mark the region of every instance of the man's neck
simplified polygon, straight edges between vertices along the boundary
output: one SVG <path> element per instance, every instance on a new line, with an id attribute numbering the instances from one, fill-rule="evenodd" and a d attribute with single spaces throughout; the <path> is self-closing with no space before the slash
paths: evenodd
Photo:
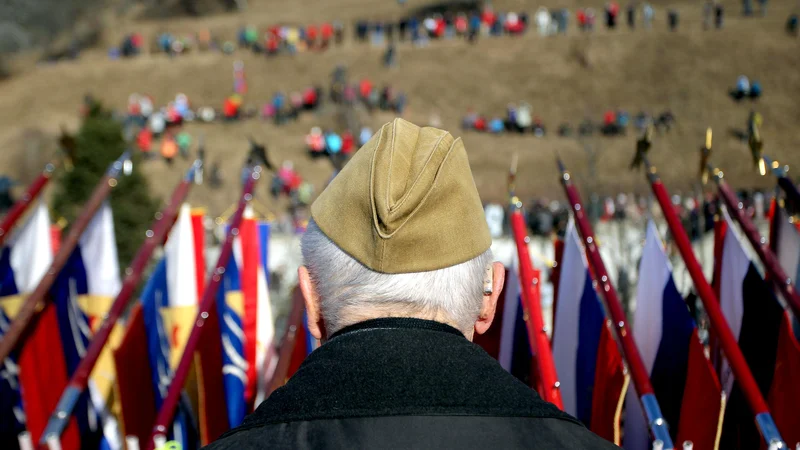
<path id="1" fill-rule="evenodd" d="M 447 314 L 438 311 L 434 314 L 415 311 L 406 311 L 393 307 L 384 308 L 378 307 L 368 309 L 360 308 L 356 311 L 345 310 L 343 316 L 345 317 L 340 323 L 340 327 L 336 330 L 332 330 L 327 333 L 329 336 L 339 330 L 354 324 L 373 319 L 384 318 L 414 318 L 426 320 L 431 320 L 449 325 L 461 331 L 469 341 L 473 340 L 474 329 L 470 329 L 468 333 L 464 333 L 460 326 L 453 321 Z"/>

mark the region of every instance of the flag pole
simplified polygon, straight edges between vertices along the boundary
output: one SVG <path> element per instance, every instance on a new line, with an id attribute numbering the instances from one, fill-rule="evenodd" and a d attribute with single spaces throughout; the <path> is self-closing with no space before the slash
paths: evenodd
<path id="1" fill-rule="evenodd" d="M 695 256 L 690 241 L 670 200 L 670 195 L 658 175 L 656 167 L 651 164 L 646 154 L 650 147 L 649 133 L 637 142 L 637 154 L 635 160 L 645 167 L 647 179 L 663 213 L 674 242 L 677 246 L 699 296 L 704 306 L 712 328 L 720 343 L 724 354 L 747 400 L 767 446 L 783 441 L 776 428 L 767 405 L 721 309 L 719 299 L 706 279 L 701 266 Z M 710 128 L 707 133 L 706 145 L 701 150 L 705 158 L 711 152 L 711 133 Z"/>
<path id="2" fill-rule="evenodd" d="M 517 158 L 515 153 L 509 174 L 510 219 L 518 256 L 522 303 L 529 342 L 533 350 L 533 354 L 537 361 L 536 366 L 540 382 L 542 398 L 555 405 L 560 409 L 564 409 L 560 390 L 560 386 L 547 333 L 547 329 L 544 325 L 540 297 L 532 292 L 533 287 L 540 282 L 539 278 L 535 277 L 528 246 L 530 239 L 526 234 L 526 227 L 522 212 L 522 202 L 514 195 L 517 166 Z"/>
<path id="3" fill-rule="evenodd" d="M 215 307 L 215 300 L 225 269 L 232 254 L 234 237 L 238 235 L 245 207 L 252 198 L 253 187 L 261 174 L 261 166 L 255 166 L 244 186 L 236 211 L 233 215 L 230 224 L 230 229 L 222 246 L 216 266 L 212 276 L 205 288 L 203 297 L 199 305 L 197 315 L 180 360 L 171 381 L 170 386 L 159 411 L 150 438 L 147 443 L 147 450 L 155 450 L 156 441 L 161 442 L 166 439 L 167 428 L 172 420 L 191 366 L 205 323 L 209 316 L 209 312 Z"/>
<path id="4" fill-rule="evenodd" d="M 1 247 L 9 235 L 11 230 L 33 201 L 37 198 L 41 191 L 51 179 L 57 167 L 53 162 L 47 164 L 39 176 L 30 184 L 21 198 L 15 202 L 0 224 L 0 245 Z"/>
<path id="5" fill-rule="evenodd" d="M 164 240 L 167 234 L 173 226 L 181 204 L 187 196 L 195 176 L 202 164 L 198 159 L 191 167 L 183 179 L 174 190 L 168 203 L 161 211 L 156 213 L 155 220 L 146 232 L 146 238 L 130 265 L 125 271 L 126 276 L 120 291 L 105 317 L 99 329 L 95 331 L 84 356 L 72 376 L 48 422 L 40 440 L 40 445 L 45 445 L 48 439 L 61 436 L 80 396 L 86 388 L 91 373 L 110 336 L 115 324 L 127 307 L 142 277 L 143 272 L 153 252 Z"/>
<path id="6" fill-rule="evenodd" d="M 707 170 L 715 182 L 719 193 L 732 217 L 738 222 L 751 245 L 759 257 L 774 283 L 796 317 L 800 317 L 800 297 L 790 277 L 785 273 L 776 256 L 769 247 L 767 239 L 761 236 L 756 227 L 749 218 L 745 216 L 742 204 L 725 181 L 723 171 L 708 163 Z"/>
<path id="7" fill-rule="evenodd" d="M 585 244 L 585 251 L 601 296 L 604 300 L 605 306 L 609 319 L 613 321 L 612 329 L 632 377 L 640 401 L 647 418 L 652 435 L 656 441 L 661 441 L 665 450 L 674 449 L 668 429 L 668 425 L 662 414 L 646 369 L 632 335 L 632 331 L 628 325 L 619 299 L 615 289 L 611 282 L 599 252 L 591 225 L 584 211 L 577 188 L 573 185 L 570 174 L 565 167 L 562 161 L 558 157 L 557 162 L 561 174 L 562 184 L 571 207 L 577 228 Z"/>
<path id="8" fill-rule="evenodd" d="M 85 204 L 79 216 L 73 223 L 67 236 L 63 241 L 48 270 L 35 289 L 25 300 L 0 343 L 0 361 L 5 360 L 17 346 L 20 340 L 35 322 L 45 297 L 68 260 L 79 242 L 81 235 L 113 188 L 117 185 L 117 181 L 123 168 L 124 162 L 130 160 L 130 154 L 127 150 L 121 157 L 111 164 L 96 186 L 92 194 Z"/>

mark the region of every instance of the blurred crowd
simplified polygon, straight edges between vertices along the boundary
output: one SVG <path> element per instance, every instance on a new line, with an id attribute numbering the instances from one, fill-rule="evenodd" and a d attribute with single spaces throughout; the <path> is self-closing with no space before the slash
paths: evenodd
<path id="1" fill-rule="evenodd" d="M 676 122 L 674 116 L 669 109 L 654 115 L 641 110 L 633 118 L 623 109 L 609 109 L 604 113 L 601 121 L 597 121 L 587 117 L 575 127 L 568 123 L 561 123 L 558 128 L 558 135 L 562 137 L 572 137 L 576 132 L 580 136 L 592 136 L 596 131 L 605 136 L 611 136 L 624 135 L 631 126 L 639 133 L 652 126 L 659 131 L 670 131 Z M 470 130 L 495 134 L 508 133 L 531 133 L 538 137 L 545 136 L 547 129 L 541 117 L 533 113 L 531 104 L 524 102 L 517 104 L 511 103 L 507 106 L 505 116 L 489 116 L 478 113 L 471 109 L 467 113 L 462 119 L 462 129 Z"/>

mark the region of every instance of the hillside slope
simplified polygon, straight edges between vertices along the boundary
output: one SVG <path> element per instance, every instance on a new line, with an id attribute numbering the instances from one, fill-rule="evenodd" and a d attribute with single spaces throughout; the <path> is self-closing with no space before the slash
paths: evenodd
<path id="1" fill-rule="evenodd" d="M 574 29 L 566 36 L 542 37 L 531 31 L 526 36 L 483 39 L 472 47 L 459 40 L 436 42 L 425 48 L 399 45 L 399 68 L 385 69 L 381 64 L 382 50 L 350 42 L 326 52 L 267 58 L 245 53 L 228 56 L 217 53 L 190 54 L 170 60 L 162 55 L 146 55 L 127 61 L 108 61 L 103 51 L 88 52 L 76 61 L 40 67 L 0 84 L 0 172 L 23 178 L 37 167 L 29 163 L 27 138 L 35 128 L 54 135 L 61 125 L 75 129 L 82 96 L 90 92 L 113 107 L 123 109 L 131 92 L 147 93 L 163 104 L 179 92 L 186 93 L 194 104 L 219 106 L 232 87 L 231 67 L 235 58 L 245 61 L 249 87 L 246 103 L 259 106 L 277 90 L 298 90 L 312 83 L 327 84 L 331 72 L 339 63 L 347 66 L 352 79 L 368 76 L 379 85 L 390 83 L 408 94 L 409 104 L 405 118 L 425 125 L 433 112 L 440 114 L 444 127 L 464 137 L 478 187 L 486 201 L 504 201 L 507 169 L 514 151 L 520 154 L 518 193 L 524 198 L 561 196 L 554 161 L 556 151 L 567 163 L 586 190 L 589 186 L 601 193 L 648 190 L 641 175 L 626 170 L 634 148 L 634 135 L 618 138 L 595 137 L 583 142 L 554 136 L 560 122 L 576 125 L 587 115 L 598 121 L 607 108 L 622 108 L 630 112 L 671 110 L 678 120 L 674 130 L 657 138 L 650 156 L 673 191 L 692 189 L 696 182 L 697 154 L 706 126 L 715 128 L 715 162 L 724 168 L 727 179 L 738 187 L 769 186 L 771 180 L 755 175 L 746 146 L 730 130 L 744 128 L 749 109 L 756 108 L 764 117 L 765 152 L 793 166 L 800 165 L 800 131 L 800 41 L 785 34 L 782 27 L 793 1 L 771 2 L 769 16 L 763 19 L 734 17 L 730 6 L 725 30 L 701 31 L 700 7 L 687 2 L 675 4 L 682 13 L 681 28 L 676 34 L 665 31 L 664 8 L 657 5 L 657 21 L 652 31 L 620 29 L 586 36 Z M 313 125 L 335 126 L 333 115 L 323 112 L 321 117 L 306 115 L 298 121 L 281 127 L 256 119 L 236 123 L 187 126 L 192 135 L 204 137 L 210 161 L 219 161 L 226 183 L 224 189 L 196 188 L 189 198 L 193 203 L 207 205 L 212 213 L 220 213 L 237 198 L 239 171 L 248 147 L 248 135 L 268 144 L 276 163 L 291 158 L 302 175 L 321 189 L 332 171 L 327 161 L 310 161 L 305 154 L 303 137 Z M 119 35 L 133 29 L 153 34 L 162 29 L 185 31 L 207 27 L 230 38 L 241 23 L 265 25 L 281 20 L 303 23 L 328 17 L 351 21 L 357 18 L 397 17 L 403 10 L 392 1 L 343 0 L 318 8 L 307 0 L 291 2 L 253 1 L 248 15 L 228 15 L 170 22 L 127 22 L 114 29 Z M 459 130 L 460 119 L 469 107 L 491 115 L 503 115 L 507 102 L 528 101 L 550 129 L 548 137 L 483 135 Z M 145 162 L 155 190 L 164 198 L 189 162 L 169 167 L 159 160 Z M 734 103 L 726 93 L 740 73 L 761 81 L 765 95 L 756 103 Z M 496 9 L 536 9 L 534 1 L 494 1 Z M 596 178 L 589 177 L 585 144 L 597 151 Z M 364 120 L 374 128 L 391 119 L 391 115 L 379 113 Z M 587 53 L 591 67 L 581 65 L 576 53 Z M 557 4 L 571 7 L 575 2 L 563 0 Z M 261 201 L 272 204 L 265 194 Z"/>

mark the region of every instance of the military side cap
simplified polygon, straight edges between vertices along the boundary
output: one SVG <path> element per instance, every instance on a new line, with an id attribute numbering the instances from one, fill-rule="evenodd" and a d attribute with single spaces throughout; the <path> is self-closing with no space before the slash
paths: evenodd
<path id="1" fill-rule="evenodd" d="M 402 119 L 396 119 L 383 126 L 351 159 L 311 206 L 312 217 L 322 232 L 342 250 L 373 271 L 390 274 L 421 272 L 449 267 L 471 260 L 486 251 L 492 243 L 479 195 L 472 176 L 466 151 L 460 138 L 456 139 L 448 132 L 430 127 L 421 128 Z"/>

